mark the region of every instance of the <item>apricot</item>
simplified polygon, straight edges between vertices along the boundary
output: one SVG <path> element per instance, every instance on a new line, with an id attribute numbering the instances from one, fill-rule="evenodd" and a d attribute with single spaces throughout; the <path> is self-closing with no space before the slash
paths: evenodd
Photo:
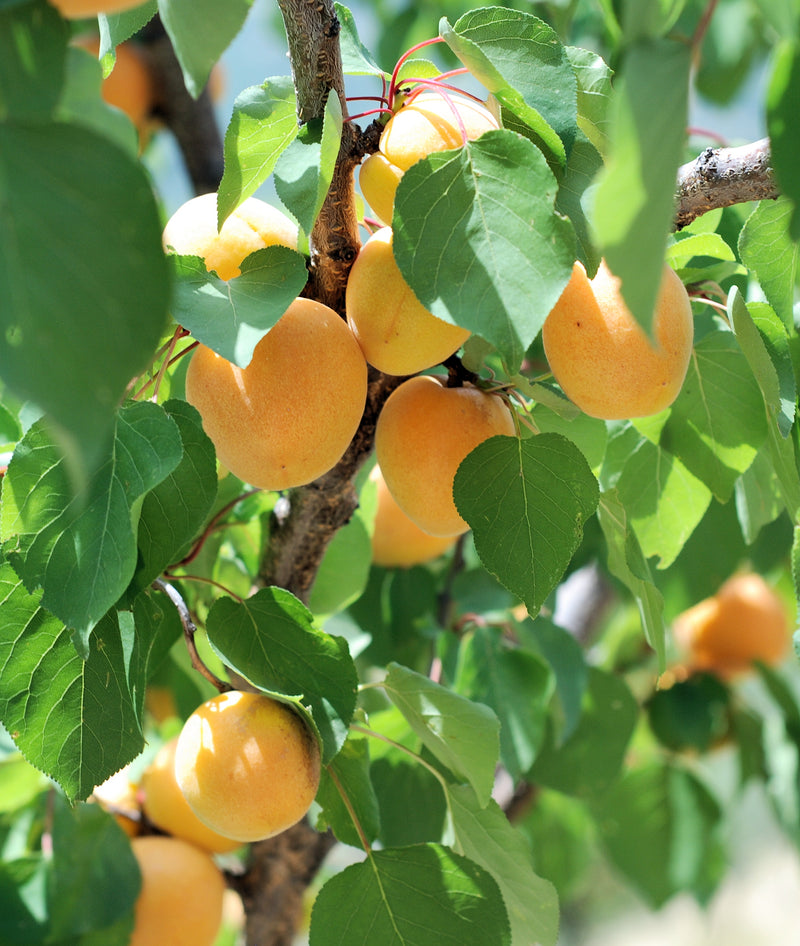
<path id="1" fill-rule="evenodd" d="M 52 5 L 56 7 L 65 19 L 80 19 L 95 16 L 102 13 L 106 14 L 119 13 L 140 5 L 144 0 L 51 0 Z"/>
<path id="2" fill-rule="evenodd" d="M 260 840 L 280 833 L 304 817 L 315 797 L 320 780 L 320 755 L 316 740 L 300 717 L 287 705 L 261 694 L 237 691 L 222 694 L 201 705 L 187 720 L 179 736 L 175 759 L 176 780 L 188 803 L 197 816 L 216 832 L 243 842 Z"/>
<path id="3" fill-rule="evenodd" d="M 101 92 L 104 101 L 126 113 L 141 136 L 147 133 L 150 115 L 156 100 L 154 79 L 145 55 L 140 46 L 130 41 L 116 46 L 116 59 L 113 71 L 102 81 Z M 99 37 L 94 36 L 81 36 L 73 40 L 74 44 L 86 50 L 96 57 L 99 55 L 100 45 Z"/>
<path id="4" fill-rule="evenodd" d="M 693 324 L 690 302 L 685 287 L 672 269 L 665 264 L 653 321 L 655 343 L 635 320 L 622 299 L 619 281 L 602 261 L 594 278 L 590 281 L 582 264 L 576 261 L 569 283 L 544 323 L 542 337 L 546 357 L 555 378 L 568 398 L 588 415 L 608 420 L 641 417 L 657 413 L 669 406 L 679 393 L 686 374 L 692 350 Z"/>
<path id="5" fill-rule="evenodd" d="M 236 476 L 254 486 L 272 490 L 282 490 L 309 483 L 335 466 L 346 450 L 360 422 L 366 400 L 367 368 L 362 351 L 347 324 L 330 307 L 299 297 L 256 347 L 248 367 L 241 369 L 202 345 L 194 352 L 186 374 L 186 399 L 198 409 L 205 431 L 215 445 L 219 461 Z"/>
<path id="6" fill-rule="evenodd" d="M 130 945 L 137 946 L 213 946 L 222 922 L 225 883 L 222 873 L 209 854 L 178 838 L 151 835 L 134 839 L 131 844 L 141 872 L 142 887 L 134 909 L 135 922 Z"/>
<path id="7" fill-rule="evenodd" d="M 389 491 L 379 467 L 375 465 L 369 477 L 376 484 L 377 496 L 377 506 L 372 539 L 372 562 L 385 568 L 408 567 L 427 562 L 441 555 L 454 544 L 455 538 L 448 536 L 434 536 L 424 531 L 404 513 Z"/>
<path id="8" fill-rule="evenodd" d="M 467 454 L 487 438 L 496 435 L 514 436 L 515 428 L 511 412 L 502 398 L 472 386 L 446 387 L 432 376 L 417 376 L 402 383 L 388 398 L 377 421 L 375 442 L 377 459 L 389 490 L 400 507 L 420 528 L 434 536 L 455 536 L 467 531 L 469 526 L 458 513 L 453 500 L 453 480 L 458 467 Z"/>
<path id="9" fill-rule="evenodd" d="M 251 197 L 242 202 L 223 223 L 221 230 L 217 231 L 217 194 L 209 193 L 188 200 L 178 208 L 168 221 L 163 232 L 164 247 L 182 255 L 202 256 L 209 271 L 215 271 L 221 279 L 228 280 L 240 275 L 240 266 L 244 258 L 257 250 L 274 245 L 283 245 L 296 250 L 298 235 L 297 226 L 282 212 L 264 201 Z"/>
<path id="10" fill-rule="evenodd" d="M 348 322 L 363 351 L 367 362 L 379 370 L 392 375 L 413 374 L 438 364 L 457 350 L 470 335 L 469 331 L 443 321 L 430 313 L 419 301 L 405 281 L 394 259 L 391 228 L 384 227 L 372 235 L 362 247 L 350 272 L 346 288 L 346 312 Z"/>
<path id="11" fill-rule="evenodd" d="M 163 745 L 143 774 L 141 784 L 144 811 L 148 818 L 156 827 L 173 836 L 187 841 L 211 853 L 223 853 L 231 851 L 240 846 L 240 842 L 223 836 L 212 830 L 194 814 L 178 785 L 175 772 L 175 756 L 178 736 Z"/>
<path id="12" fill-rule="evenodd" d="M 94 789 L 91 798 L 112 815 L 125 833 L 131 838 L 136 837 L 142 829 L 141 810 L 139 802 L 136 783 L 131 780 L 130 766 L 126 766 Z"/>
<path id="13" fill-rule="evenodd" d="M 467 140 L 475 140 L 486 131 L 500 128 L 497 119 L 485 105 L 470 98 L 449 92 L 445 95 L 436 91 L 426 91 L 415 96 L 395 112 L 384 128 L 379 143 L 379 151 L 385 161 L 365 159 L 359 173 L 359 182 L 364 198 L 383 222 L 391 224 L 395 193 L 402 174 L 417 161 L 434 152 L 458 148 Z"/>
<path id="14" fill-rule="evenodd" d="M 717 593 L 685 611 L 674 622 L 673 631 L 679 645 L 689 656 L 690 669 L 712 672 L 727 680 L 748 671 L 756 660 L 773 666 L 783 660 L 789 648 L 791 635 L 788 617 L 782 600 L 760 575 L 753 573 L 742 573 L 733 576 L 721 586 Z"/>

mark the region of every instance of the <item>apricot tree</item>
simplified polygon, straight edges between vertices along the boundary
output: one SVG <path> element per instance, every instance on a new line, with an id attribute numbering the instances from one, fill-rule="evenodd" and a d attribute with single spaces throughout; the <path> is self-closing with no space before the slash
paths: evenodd
<path id="1" fill-rule="evenodd" d="M 757 784 L 787 836 L 800 840 L 800 708 L 795 661 L 784 652 L 800 579 L 796 297 L 798 14 L 796 4 L 754 0 L 737 61 L 723 41 L 742 6 L 723 0 L 602 0 L 463 8 L 457 0 L 410 4 L 385 31 L 377 56 L 363 43 L 352 11 L 329 0 L 278 0 L 292 71 L 240 91 L 221 137 L 205 85 L 216 62 L 245 23 L 251 1 L 152 0 L 103 12 L 77 1 L 7 0 L 0 7 L 0 720 L 0 942 L 30 946 L 175 942 L 189 915 L 204 927 L 190 941 L 215 937 L 225 883 L 242 898 L 246 942 L 289 946 L 308 914 L 310 946 L 556 944 L 560 913 L 587 881 L 609 868 L 656 908 L 681 891 L 707 902 L 725 876 L 724 828 L 742 786 Z M 142 46 L 156 93 L 145 118 L 176 137 L 198 200 L 169 221 L 132 122 L 104 101 L 100 82 L 127 41 Z M 734 95 L 749 57 L 771 50 L 765 140 L 733 148 L 690 123 L 689 94 Z M 705 632 L 748 657 L 730 673 L 707 659 L 686 662 L 670 625 L 704 601 L 738 619 Z M 190 740 L 232 689 L 277 713 Z M 415 529 L 395 532 L 396 555 L 380 548 L 375 443 L 387 489 Z M 677 314 L 677 367 L 652 382 L 663 338 L 659 290 L 668 282 Z M 542 329 L 552 312 L 565 318 L 563 369 L 612 407 L 594 410 L 571 388 Z M 285 724 L 299 753 L 271 762 L 259 736 Z M 713 752 L 729 754 L 736 783 L 719 792 L 706 776 Z M 760 575 L 760 594 L 724 609 L 738 572 Z M 278 834 L 262 816 L 273 787 L 276 800 L 295 794 Z M 182 801 L 203 824 L 241 846 L 199 840 Z M 158 770 L 187 718 L 189 733 L 171 771 Z M 250 215 L 268 184 L 284 207 Z M 96 28 L 98 63 L 72 40 Z M 588 320 L 616 328 L 587 348 Z M 343 870 L 324 859 L 335 845 L 353 854 Z M 217 756 L 236 770 L 236 796 L 214 763 Z M 170 870 L 171 850 L 202 867 Z M 745 646 L 770 621 L 770 646 Z M 122 793 L 102 789 L 125 766 Z"/>

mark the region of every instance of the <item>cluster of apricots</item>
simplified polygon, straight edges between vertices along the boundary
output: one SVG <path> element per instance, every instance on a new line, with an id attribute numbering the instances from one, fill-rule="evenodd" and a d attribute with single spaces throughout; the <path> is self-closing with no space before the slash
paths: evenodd
<path id="1" fill-rule="evenodd" d="M 212 946 L 221 925 L 226 881 L 213 855 L 229 853 L 245 843 L 275 836 L 304 817 L 315 797 L 320 780 L 320 756 L 317 742 L 298 714 L 287 705 L 261 694 L 233 691 L 206 701 L 189 716 L 178 736 L 165 743 L 145 769 L 137 786 L 129 781 L 126 769 L 95 790 L 95 799 L 113 813 L 129 837 L 141 872 L 142 884 L 136 907 L 132 946 Z M 151 833 L 140 833 L 145 823 Z"/>

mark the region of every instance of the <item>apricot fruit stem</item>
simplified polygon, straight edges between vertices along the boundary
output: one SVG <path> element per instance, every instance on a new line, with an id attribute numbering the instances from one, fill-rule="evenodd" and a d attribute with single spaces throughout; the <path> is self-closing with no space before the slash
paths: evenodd
<path id="1" fill-rule="evenodd" d="M 175 568 L 184 566 L 192 562 L 199 554 L 207 540 L 219 525 L 222 519 L 237 505 L 244 500 L 261 491 L 257 487 L 244 492 L 223 506 L 212 518 L 207 525 L 204 531 L 197 540 L 189 553 L 181 560 L 170 567 L 170 571 Z"/>
<path id="2" fill-rule="evenodd" d="M 192 619 L 187 605 L 175 587 L 160 577 L 153 582 L 154 587 L 164 592 L 176 608 L 184 631 L 184 636 L 190 656 L 193 667 L 221 693 L 232 691 L 233 687 L 219 678 L 205 665 L 196 648 L 195 639 L 197 628 Z"/>
<path id="3" fill-rule="evenodd" d="M 457 355 L 453 354 L 442 362 L 442 366 L 447 369 L 448 374 L 446 382 L 446 386 L 450 388 L 462 387 L 466 383 L 478 384 L 480 380 L 479 376 L 465 367 L 460 359 Z"/>
<path id="4" fill-rule="evenodd" d="M 369 856 L 371 853 L 371 846 L 352 803 L 335 771 L 330 764 L 326 768 L 329 776 L 341 798 L 344 805 L 347 810 L 365 852 Z"/>
<path id="5" fill-rule="evenodd" d="M 435 37 L 416 44 L 401 55 L 396 64 L 391 75 L 391 77 L 388 94 L 388 100 L 391 107 L 394 103 L 394 98 L 398 88 L 397 78 L 404 62 L 412 56 L 416 52 L 426 47 L 444 42 L 443 37 Z"/>

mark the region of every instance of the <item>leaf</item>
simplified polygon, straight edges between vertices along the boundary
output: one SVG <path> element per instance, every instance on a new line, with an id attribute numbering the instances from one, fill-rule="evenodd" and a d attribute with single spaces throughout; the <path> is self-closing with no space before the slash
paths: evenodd
<path id="1" fill-rule="evenodd" d="M 298 134 L 295 93 L 291 76 L 267 78 L 261 85 L 247 88 L 237 96 L 225 135 L 224 150 L 224 171 L 218 194 L 218 220 L 219 226 L 248 197 L 252 195 L 271 175 L 280 155 Z"/>
<path id="2" fill-rule="evenodd" d="M 148 0 L 133 8 L 119 13 L 99 14 L 98 21 L 100 36 L 100 57 L 103 58 L 117 46 L 129 39 L 143 28 L 158 12 L 157 0 Z"/>
<path id="3" fill-rule="evenodd" d="M 774 201 L 768 200 L 761 201 L 746 221 L 740 233 L 738 247 L 741 260 L 748 269 L 755 273 L 768 301 L 788 329 L 793 327 L 794 288 L 797 274 L 798 244 L 791 241 L 788 230 L 792 213 L 792 203 L 784 197 Z"/>
<path id="4" fill-rule="evenodd" d="M 710 674 L 699 672 L 677 682 L 668 689 L 656 690 L 646 704 L 648 720 L 651 730 L 661 744 L 672 751 L 681 752 L 693 751 L 704 753 L 728 734 L 730 693 L 723 683 L 716 677 Z"/>
<path id="5" fill-rule="evenodd" d="M 482 805 L 487 804 L 491 796 L 499 750 L 499 723 L 494 713 L 486 706 L 471 701 L 417 673 L 392 662 L 382 685 L 389 699 L 401 712 L 412 729 L 428 750 L 456 776 L 469 782 Z"/>
<path id="6" fill-rule="evenodd" d="M 380 841 L 384 847 L 400 846 L 441 839 L 444 829 L 446 806 L 441 786 L 429 770 L 405 756 L 395 752 L 373 761 L 370 770 L 370 776 L 380 808 Z"/>
<path id="7" fill-rule="evenodd" d="M 708 892 L 718 878 L 720 809 L 719 803 L 701 781 L 689 771 L 672 764 L 655 762 L 629 772 L 599 801 L 595 814 L 603 842 L 614 864 L 653 907 L 661 907 L 673 894 L 693 891 L 699 895 Z"/>
<path id="8" fill-rule="evenodd" d="M 678 240 L 667 249 L 666 258 L 677 270 L 686 267 L 692 258 L 701 256 L 730 261 L 735 260 L 735 254 L 725 241 L 718 233 L 710 232 L 691 234 Z"/>
<path id="9" fill-rule="evenodd" d="M 321 736 L 323 764 L 329 762 L 344 743 L 356 702 L 357 674 L 344 639 L 326 634 L 315 627 L 311 613 L 289 592 L 279 588 L 264 588 L 245 601 L 235 602 L 229 598 L 219 598 L 209 611 L 206 627 L 209 642 L 214 650 L 226 663 L 260 689 L 279 695 L 299 698 Z"/>
<path id="10" fill-rule="evenodd" d="M 0 531 L 6 556 L 29 589 L 43 588 L 42 605 L 77 632 L 76 644 L 85 656 L 92 627 L 118 599 L 134 575 L 137 561 L 135 529 L 139 498 L 159 483 L 178 465 L 182 450 L 178 428 L 159 406 L 150 402 L 133 402 L 119 410 L 112 450 L 84 489 L 76 497 L 66 464 L 43 421 L 33 425 L 15 450 L 5 478 L 0 511 Z"/>
<path id="11" fill-rule="evenodd" d="M 341 104 L 337 94 L 333 91 L 327 97 L 323 119 L 312 119 L 302 126 L 294 139 L 280 155 L 275 167 L 275 187 L 279 198 L 306 233 L 310 234 L 329 190 L 340 145 L 343 123 Z"/>
<path id="12" fill-rule="evenodd" d="M 60 123 L 16 124 L 0 123 L 0 204 L 4 205 L 0 242 L 0 295 L 6 301 L 0 311 L 0 362 L 3 380 L 19 397 L 31 399 L 67 432 L 72 459 L 91 471 L 102 456 L 113 427 L 114 411 L 132 377 L 148 365 L 166 322 L 169 291 L 168 272 L 161 242 L 161 225 L 149 179 L 141 166 L 104 138 L 84 128 Z M 115 224 L 110 223 L 109 209 L 113 207 Z"/>
<path id="13" fill-rule="evenodd" d="M 580 133 L 574 143 L 561 179 L 555 205 L 555 209 L 569 218 L 572 223 L 578 243 L 579 256 L 588 272 L 595 272 L 600 261 L 600 255 L 594 246 L 585 201 L 594 182 L 597 173 L 602 166 L 602 158 L 593 145 Z"/>
<path id="14" fill-rule="evenodd" d="M 489 872 L 498 883 L 508 911 L 512 935 L 511 946 L 528 946 L 534 942 L 539 946 L 554 946 L 558 936 L 559 917 L 558 898 L 552 884 L 534 873 L 528 848 L 520 833 L 514 829 L 497 803 L 492 800 L 486 808 L 479 805 L 473 791 L 467 786 L 448 785 L 447 793 L 455 848 Z"/>
<path id="15" fill-rule="evenodd" d="M 328 880 L 317 896 L 312 911 L 309 946 L 405 946 L 456 946 L 510 946 L 509 923 L 501 894 L 492 876 L 469 860 L 440 845 L 428 844 L 410 847 L 372 852 L 367 861 L 352 865 Z"/>
<path id="16" fill-rule="evenodd" d="M 0 10 L 0 102 L 5 122 L 10 117 L 24 121 L 46 119 L 51 115 L 59 98 L 64 80 L 67 41 L 69 37 L 68 26 L 52 6 L 26 4 Z"/>
<path id="17" fill-rule="evenodd" d="M 611 79 L 613 72 L 600 55 L 590 50 L 567 45 L 565 52 L 574 70 L 577 82 L 577 123 L 579 128 L 600 154 L 606 154 L 609 144 L 609 113 L 612 94 Z"/>
<path id="18" fill-rule="evenodd" d="M 791 199 L 793 206 L 789 228 L 792 240 L 800 240 L 800 220 L 797 209 L 800 193 L 796 173 L 796 156 L 800 147 L 800 137 L 798 133 L 794 107 L 800 95 L 800 45 L 797 38 L 797 12 L 795 8 L 793 29 L 780 34 L 783 38 L 774 51 L 772 70 L 767 93 L 767 127 L 769 135 L 771 164 L 782 194 Z"/>
<path id="19" fill-rule="evenodd" d="M 370 536 L 359 509 L 345 526 L 338 530 L 327 548 L 314 580 L 309 598 L 309 607 L 316 614 L 323 615 L 332 614 L 341 610 L 359 598 L 366 586 L 369 576 L 372 554 L 372 548 Z"/>
<path id="20" fill-rule="evenodd" d="M 564 793 L 581 797 L 601 796 L 617 777 L 638 718 L 638 706 L 628 687 L 622 679 L 597 668 L 590 668 L 588 686 L 584 695 L 582 716 L 573 734 L 557 748 L 550 742 L 546 743 L 531 770 L 530 779 Z"/>
<path id="21" fill-rule="evenodd" d="M 677 459 L 658 446 L 643 438 L 628 460 L 617 482 L 618 497 L 627 510 L 629 522 L 637 536 L 645 558 L 659 557 L 658 568 L 666 568 L 678 557 L 686 541 L 702 518 L 711 500 L 711 490 Z"/>
<path id="22" fill-rule="evenodd" d="M 474 10 L 460 17 L 452 28 L 445 18 L 440 22 L 440 35 L 474 76 L 506 107 L 535 130 L 562 164 L 572 147 L 577 129 L 577 98 L 575 73 L 556 32 L 544 21 L 528 13 L 496 6 Z M 559 136 L 554 141 L 551 129 Z"/>
<path id="23" fill-rule="evenodd" d="M 138 564 L 128 592 L 133 595 L 146 588 L 169 565 L 177 562 L 188 549 L 210 512 L 217 494 L 218 482 L 214 446 L 203 431 L 199 413 L 184 400 L 168 400 L 163 406 L 165 412 L 176 424 L 181 437 L 183 453 L 180 462 L 165 478 L 144 497 L 138 523 Z"/>
<path id="24" fill-rule="evenodd" d="M 0 915 L 0 941 L 7 946 L 39 946 L 47 937 L 46 919 L 47 913 L 45 898 L 47 865 L 43 856 L 30 857 L 4 858 L 0 865 L 0 901 L 4 905 Z"/>
<path id="25" fill-rule="evenodd" d="M 598 518 L 606 540 L 609 571 L 629 589 L 636 600 L 646 638 L 657 654 L 660 673 L 665 667 L 665 645 L 664 598 L 654 584 L 649 566 L 629 521 L 627 512 L 615 490 L 607 489 L 602 493 L 598 510 Z"/>
<path id="26" fill-rule="evenodd" d="M 732 332 L 719 330 L 710 332 L 695 344 L 684 385 L 661 432 L 660 444 L 680 459 L 689 470 L 709 487 L 720 502 L 726 502 L 732 494 L 736 478 L 748 468 L 767 435 L 767 425 L 762 395 Z"/>
<path id="27" fill-rule="evenodd" d="M 395 197 L 393 249 L 402 274 L 424 306 L 436 316 L 477 333 L 494 345 L 513 373 L 569 280 L 576 252 L 572 225 L 553 210 L 557 184 L 541 152 L 530 142 L 507 130 L 490 131 L 459 149 L 434 153 L 412 166 L 402 177 Z"/>
<path id="28" fill-rule="evenodd" d="M 322 771 L 322 777 L 315 801 L 323 809 L 317 819 L 316 830 L 325 831 L 329 826 L 339 841 L 361 848 L 362 841 L 340 792 L 339 786 L 355 813 L 366 840 L 371 843 L 378 835 L 380 828 L 380 816 L 377 798 L 370 779 L 370 760 L 367 740 L 350 736 L 346 741 L 337 755 Z"/>
<path id="29" fill-rule="evenodd" d="M 338 2 L 333 5 L 340 27 L 339 42 L 341 48 L 342 66 L 344 75 L 369 75 L 380 76 L 384 75 L 383 70 L 378 66 L 369 50 L 364 46 L 359 37 L 355 21 L 350 10 Z"/>
<path id="30" fill-rule="evenodd" d="M 510 648 L 504 644 L 497 628 L 477 628 L 463 637 L 459 650 L 455 688 L 471 699 L 484 703 L 494 710 L 500 722 L 500 760 L 515 781 L 530 769 L 544 736 L 547 707 L 554 690 L 554 678 L 545 662 L 536 655 L 518 648 Z"/>
<path id="31" fill-rule="evenodd" d="M 214 0 L 159 0 L 158 7 L 160 16 L 182 69 L 186 87 L 192 96 L 198 97 L 205 86 L 212 67 L 240 30 L 254 0 L 229 0 L 223 5 Z"/>
<path id="32" fill-rule="evenodd" d="M 172 309 L 174 318 L 198 340 L 224 358 L 243 368 L 249 364 L 256 346 L 299 294 L 307 279 L 305 260 L 300 254 L 284 246 L 275 245 L 256 251 L 245 258 L 241 265 L 241 275 L 227 281 L 208 271 L 201 257 L 170 255 L 177 277 Z"/>
<path id="33" fill-rule="evenodd" d="M 526 440 L 507 437 L 493 437 L 479 445 L 460 465 L 454 480 L 456 507 L 473 529 L 476 548 L 484 566 L 525 603 L 530 614 L 535 615 L 562 576 L 581 541 L 585 521 L 596 509 L 599 494 L 597 482 L 583 456 L 571 441 L 557 434 L 541 434 Z"/>
<path id="34" fill-rule="evenodd" d="M 64 625 L 40 606 L 41 594 L 29 594 L 8 564 L 0 566 L 0 608 L 4 617 L 0 643 L 0 719 L 27 760 L 59 783 L 70 798 L 86 799 L 94 788 L 141 752 L 144 740 L 127 685 L 128 662 L 116 617 L 108 614 L 96 627 L 89 644 L 89 655 L 85 661 L 78 654 Z"/>
<path id="35" fill-rule="evenodd" d="M 624 300 L 637 321 L 649 332 L 661 277 L 668 232 L 672 224 L 676 174 L 683 157 L 688 105 L 689 48 L 670 40 L 642 40 L 628 49 L 615 85 L 611 117 L 611 137 L 607 167 L 600 175 L 594 201 L 594 221 L 596 237 L 609 268 L 621 279 Z"/>

